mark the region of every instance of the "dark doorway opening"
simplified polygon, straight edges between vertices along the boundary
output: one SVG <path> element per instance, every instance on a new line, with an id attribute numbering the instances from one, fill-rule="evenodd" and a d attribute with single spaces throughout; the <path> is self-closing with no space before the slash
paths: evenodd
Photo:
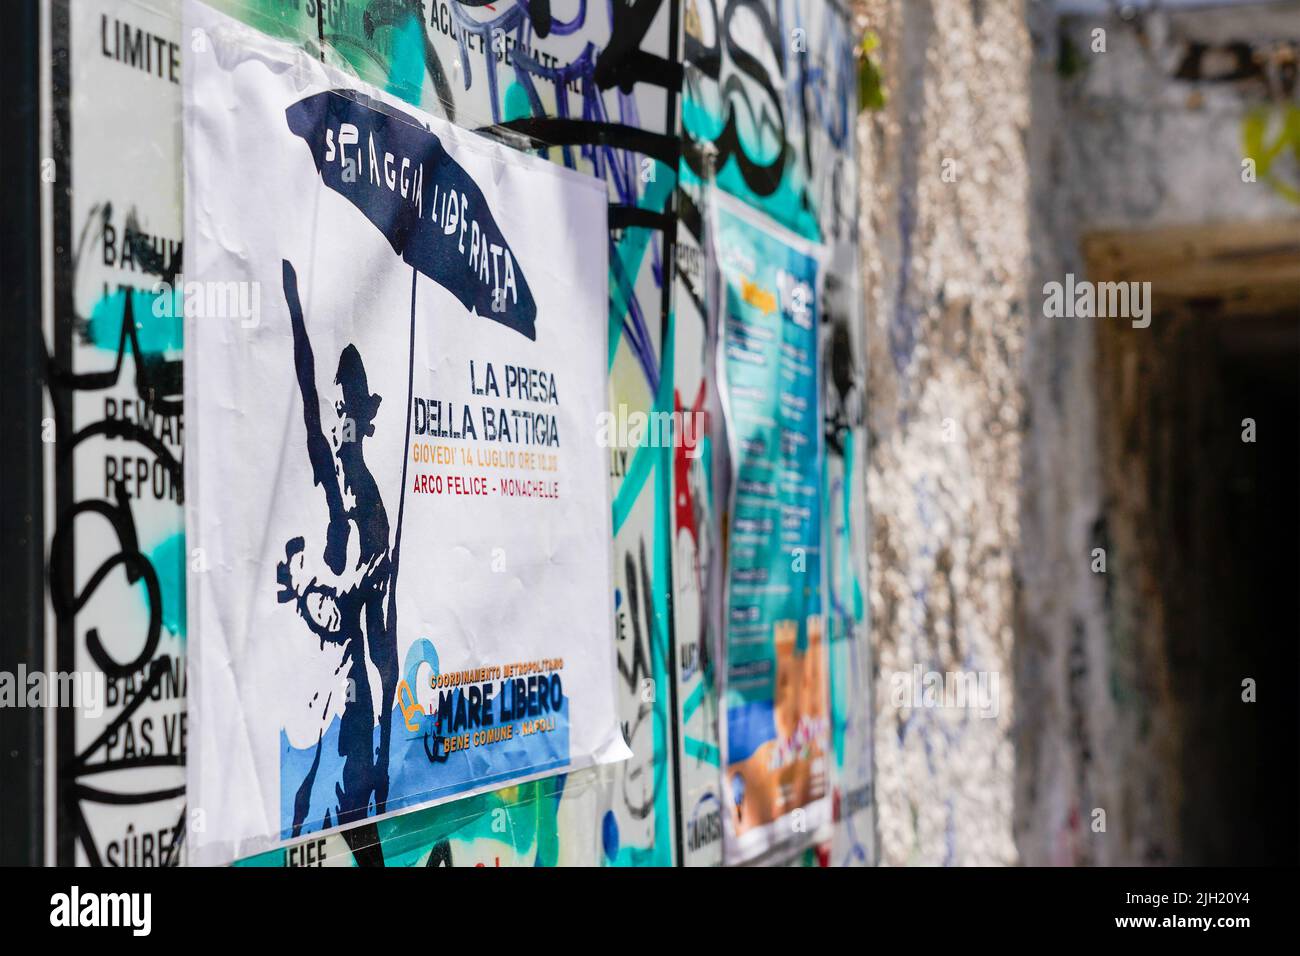
<path id="1" fill-rule="evenodd" d="M 1105 497 L 1104 529 L 1111 559 L 1105 582 L 1112 696 L 1119 719 L 1115 741 L 1122 780 L 1121 819 L 1142 863 L 1250 865 L 1300 862 L 1300 226 L 1288 221 L 1216 223 L 1092 235 L 1083 242 L 1091 280 L 1148 282 L 1155 296 L 1149 327 L 1098 319 L 1099 442 Z"/>
<path id="2" fill-rule="evenodd" d="M 1300 491 L 1300 320 L 1295 314 L 1258 317 L 1200 314 L 1194 305 L 1176 320 L 1151 411 L 1159 415 L 1151 474 L 1168 671 L 1181 733 L 1180 862 L 1187 864 L 1296 864 L 1300 859 Z M 1254 703 L 1249 698 L 1247 681 L 1254 681 Z"/>

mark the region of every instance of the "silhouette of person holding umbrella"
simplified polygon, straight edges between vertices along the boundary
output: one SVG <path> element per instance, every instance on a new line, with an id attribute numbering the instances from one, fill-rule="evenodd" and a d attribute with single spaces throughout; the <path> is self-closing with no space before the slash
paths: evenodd
<path id="1" fill-rule="evenodd" d="M 296 372 L 303 403 L 306 443 L 315 484 L 323 489 L 330 514 L 322 560 L 314 561 L 306 552 L 302 536 L 287 541 L 284 561 L 277 566 L 280 603 L 293 602 L 297 613 L 322 643 L 341 645 L 348 682 L 337 749 L 343 760 L 341 779 L 335 783 L 336 806 L 332 824 L 326 812 L 326 827 L 367 818 L 373 798 L 374 814 L 382 813 L 387 799 L 392 712 L 398 680 L 395 609 L 392 602 L 395 571 L 389 539 L 389 521 L 375 479 L 364 460 L 364 438 L 374 435 L 374 421 L 382 396 L 370 393 L 361 354 L 351 343 L 340 354 L 334 382 L 334 420 L 326 433 L 321 420 L 313 351 L 306 332 L 294 268 L 287 260 L 283 264 L 284 291 L 292 323 Z M 322 745 L 318 739 L 316 758 L 295 799 L 293 831 L 296 837 L 306 818 Z M 379 675 L 379 688 L 372 688 L 367 659 Z M 379 741 L 374 741 L 374 715 L 378 703 Z"/>

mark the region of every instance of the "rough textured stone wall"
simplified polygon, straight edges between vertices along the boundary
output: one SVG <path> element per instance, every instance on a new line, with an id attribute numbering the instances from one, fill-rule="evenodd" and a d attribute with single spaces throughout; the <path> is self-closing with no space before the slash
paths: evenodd
<path id="1" fill-rule="evenodd" d="M 878 56 L 888 99 L 885 109 L 862 117 L 862 232 L 867 312 L 871 617 L 876 658 L 876 756 L 880 858 L 884 864 L 991 864 L 1015 862 L 1012 727 L 1018 705 L 1013 685 L 1013 556 L 1018 536 L 1023 405 L 1019 381 L 1026 320 L 1029 250 L 1026 137 L 1029 118 L 1028 39 L 1021 2 L 966 0 L 865 0 L 858 5 L 859 18 L 882 39 Z M 982 716 L 979 707 L 915 707 L 908 683 L 918 665 L 923 672 L 983 674 L 988 690 L 996 689 L 996 715 Z"/>

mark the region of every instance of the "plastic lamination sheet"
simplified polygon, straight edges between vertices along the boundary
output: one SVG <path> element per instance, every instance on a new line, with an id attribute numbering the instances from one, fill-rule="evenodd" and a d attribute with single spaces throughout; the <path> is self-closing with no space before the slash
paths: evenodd
<path id="1" fill-rule="evenodd" d="M 788 232 L 761 214 L 727 196 L 717 196 L 714 223 L 722 285 L 720 348 L 723 398 L 731 462 L 723 620 L 723 791 L 727 805 L 725 855 L 727 863 L 752 860 L 772 850 L 806 842 L 832 820 L 829 790 L 830 721 L 823 588 L 821 489 L 822 430 L 819 340 L 819 275 L 825 250 Z"/>

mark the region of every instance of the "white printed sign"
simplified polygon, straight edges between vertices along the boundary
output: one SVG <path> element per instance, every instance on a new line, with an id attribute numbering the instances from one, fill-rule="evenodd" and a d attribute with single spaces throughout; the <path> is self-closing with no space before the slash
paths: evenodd
<path id="1" fill-rule="evenodd" d="M 205 825 L 192 827 L 194 861 L 222 863 L 302 836 L 528 779 L 628 757 L 615 706 L 610 497 L 596 426 L 606 403 L 607 197 L 600 182 L 500 146 L 403 105 L 197 3 L 187 3 L 185 34 L 205 41 L 185 62 L 186 273 L 159 303 L 185 311 L 187 532 L 190 545 L 191 745 L 187 796 Z"/>

